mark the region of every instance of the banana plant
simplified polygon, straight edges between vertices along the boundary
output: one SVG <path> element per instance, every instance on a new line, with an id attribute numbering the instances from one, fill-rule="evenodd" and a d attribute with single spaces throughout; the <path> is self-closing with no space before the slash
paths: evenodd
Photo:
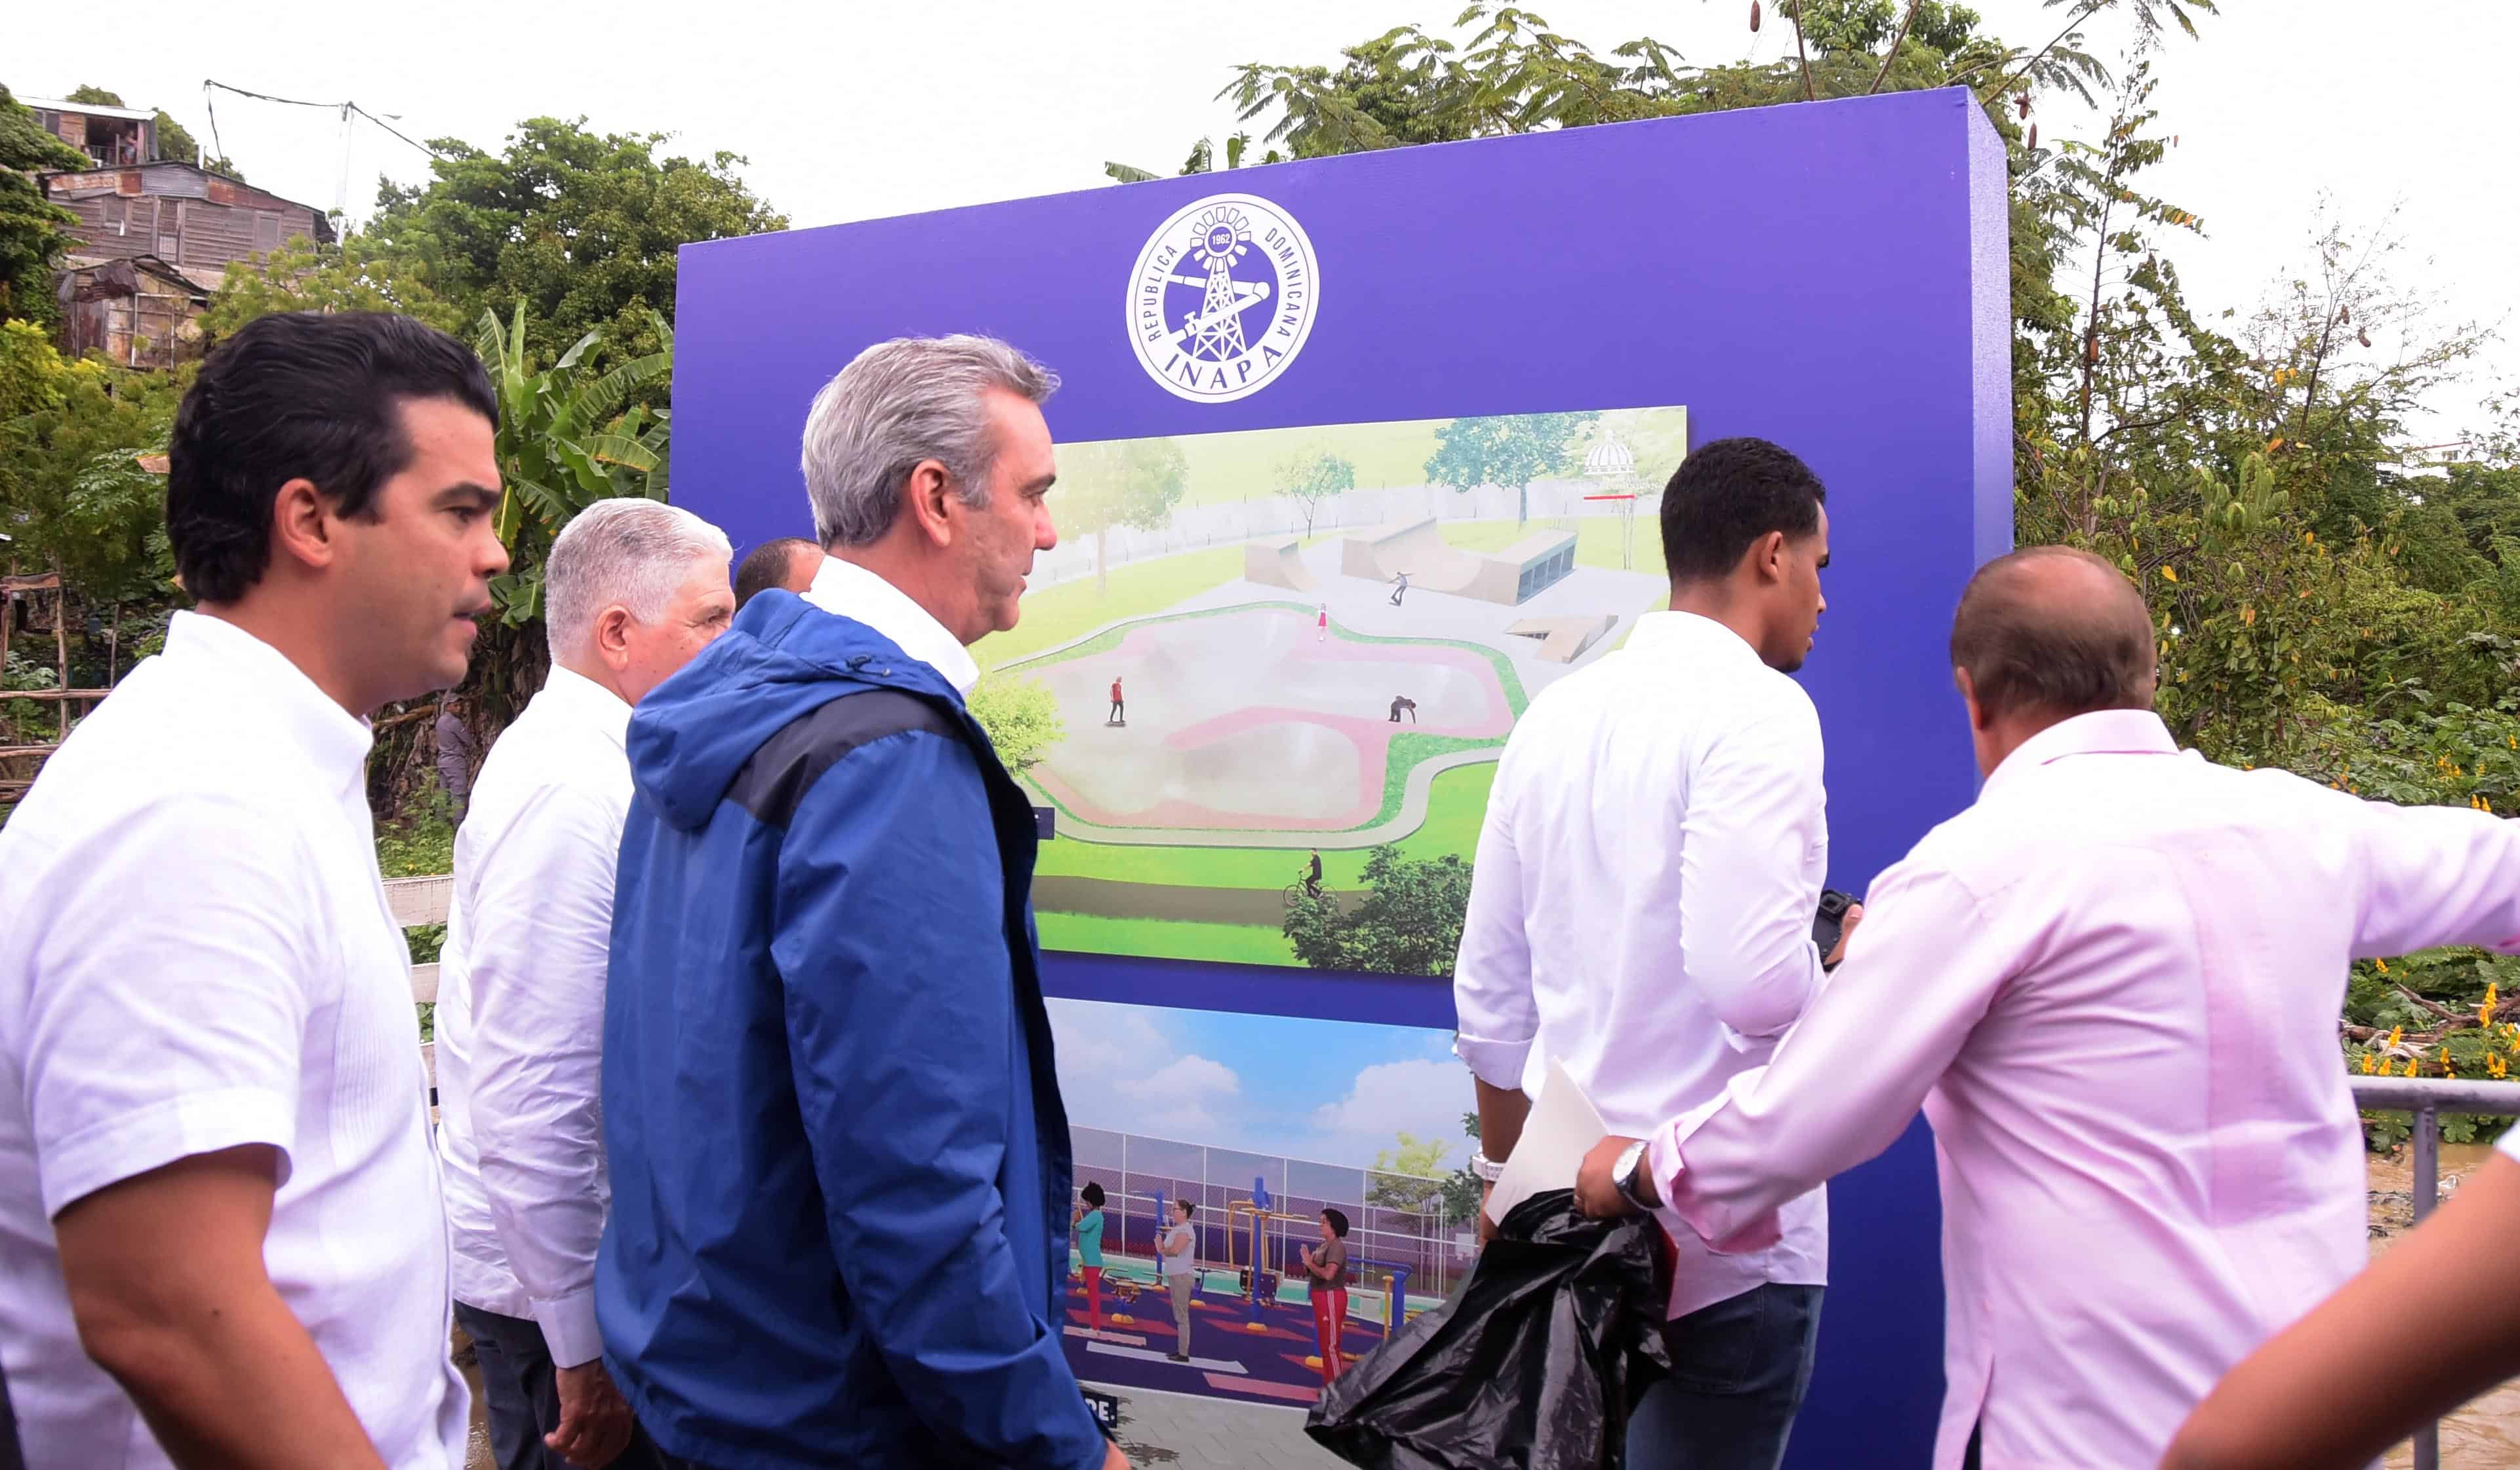
<path id="1" fill-rule="evenodd" d="M 501 411 L 495 446 L 506 490 L 496 527 L 511 556 L 511 570 L 491 584 L 503 622 L 519 627 L 541 615 L 544 560 L 553 540 L 576 513 L 599 500 L 628 496 L 666 500 L 670 413 L 636 400 L 645 389 L 670 379 L 673 354 L 672 329 L 658 314 L 654 320 L 664 347 L 597 376 L 585 362 L 602 338 L 601 330 L 589 332 L 547 367 L 537 368 L 527 338 L 528 315 L 521 302 L 507 323 L 485 310 L 476 330 L 474 347 L 489 373 Z"/>

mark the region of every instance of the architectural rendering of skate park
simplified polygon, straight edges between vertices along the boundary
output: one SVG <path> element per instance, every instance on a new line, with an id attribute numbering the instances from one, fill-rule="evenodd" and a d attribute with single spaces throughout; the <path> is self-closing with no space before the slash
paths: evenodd
<path id="1" fill-rule="evenodd" d="M 1469 1076 L 1450 1054 L 1452 956 L 1497 760 L 1519 716 L 1558 682 L 1600 664 L 1666 600 L 1656 496 L 1692 447 L 1745 433 L 1787 445 L 1829 486 L 1829 605 L 1803 682 L 1828 748 L 1828 886 L 1858 892 L 1977 789 L 1948 667 L 1949 615 L 1971 570 L 2010 546 L 2012 507 L 2003 149 L 1968 95 L 1953 92 L 1671 118 L 1309 160 L 686 246 L 678 290 L 674 496 L 749 547 L 812 530 L 797 469 L 798 435 L 815 392 L 865 346 L 896 336 L 980 332 L 1016 344 L 1063 379 L 1043 408 L 1057 444 L 1056 547 L 1037 554 L 1015 626 L 977 642 L 970 706 L 1032 799 L 1041 831 L 1032 894 L 1079 1183 L 1105 1191 L 1100 1326 L 1076 1260 L 1058 1327 L 1079 1379 L 1301 1407 L 1322 1371 L 1298 1263 L 1322 1205 L 1353 1219 L 1360 1273 L 1339 1351 L 1357 1354 L 1453 1289 L 1475 1259 L 1475 1186 L 1460 1200 Z M 1940 1389 L 1939 1210 L 1929 1134 L 1920 1121 L 1882 1157 L 1832 1181 L 1828 1324 L 1786 1465 L 1924 1464 Z M 1151 1279 L 1155 1210 L 1176 1198 L 1197 1204 L 1190 1362 Z"/>
<path id="2" fill-rule="evenodd" d="M 1637 471 L 1639 451 L 1672 465 L 1688 444 L 1685 407 L 1227 433 L 1149 445 L 1084 445 L 1062 453 L 1062 488 L 1095 523 L 1111 508 L 1133 510 L 1136 523 L 1100 524 L 1037 561 L 1024 623 L 974 647 L 1000 697 L 1054 700 L 1060 735 L 1022 754 L 1021 780 L 1055 813 L 1058 839 L 1045 847 L 1034 897 L 1047 944 L 1188 959 L 1299 963 L 1284 919 L 1308 899 L 1352 904 L 1371 854 L 1388 846 L 1412 860 L 1471 857 L 1493 765 L 1520 710 L 1553 680 L 1607 652 L 1666 593 L 1653 518 L 1655 488 Z"/>

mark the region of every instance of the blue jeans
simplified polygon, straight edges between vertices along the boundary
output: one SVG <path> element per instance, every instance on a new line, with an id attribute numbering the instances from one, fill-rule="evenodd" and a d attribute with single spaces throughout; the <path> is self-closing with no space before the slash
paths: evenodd
<path id="1" fill-rule="evenodd" d="M 543 1436 L 556 1430 L 561 1417 L 556 1373 L 541 1328 L 532 1319 L 513 1317 L 455 1302 L 454 1316 L 472 1343 L 483 1385 L 491 1457 L 498 1470 L 577 1470 L 573 1463 L 544 1444 Z M 655 1470 L 661 1463 L 658 1450 L 634 1424 L 631 1442 L 608 1470 Z"/>
<path id="2" fill-rule="evenodd" d="M 1627 1463 L 1631 1470 L 1778 1470 L 1812 1374 L 1823 1287 L 1771 1283 L 1673 1320 L 1667 1330 L 1674 1374 L 1647 1391 L 1628 1425 Z"/>

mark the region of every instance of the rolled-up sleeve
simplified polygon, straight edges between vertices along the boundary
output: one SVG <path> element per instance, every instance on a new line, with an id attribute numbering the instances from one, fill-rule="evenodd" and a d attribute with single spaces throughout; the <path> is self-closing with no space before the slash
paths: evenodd
<path id="1" fill-rule="evenodd" d="M 52 1216 L 90 1193 L 185 1158 L 256 1143 L 279 1150 L 279 1181 L 288 1180 L 298 1113 L 301 1055 L 308 1017 L 323 1001 L 306 916 L 321 911 L 311 882 L 312 859 L 264 813 L 229 799 L 190 795 L 160 800 L 101 834 L 93 855 L 57 865 L 40 937 L 31 948 L 22 1085 L 45 1211 Z"/>
<path id="2" fill-rule="evenodd" d="M 1519 1091 L 1538 1028 L 1529 941 L 1525 923 L 1523 877 L 1501 776 L 1490 802 L 1476 850 L 1470 895 L 1455 968 L 1454 987 L 1457 1021 L 1456 1051 L 1478 1080 L 1501 1090 Z"/>
<path id="3" fill-rule="evenodd" d="M 1736 1075 L 1719 1098 L 1656 1130 L 1649 1139 L 1650 1169 L 1663 1197 L 1665 1225 L 1688 1228 L 1722 1251 L 1757 1250 L 1777 1241 L 1778 1207 L 1886 1149 L 1904 1132 L 2027 951 L 2027 939 L 1988 913 L 1958 879 L 1934 869 L 1902 864 L 1875 883 L 1845 961 L 1769 1064 Z"/>
<path id="4" fill-rule="evenodd" d="M 1759 1049 L 1792 1027 L 1818 992 L 1823 973 L 1811 932 L 1818 900 L 1812 858 L 1825 849 L 1825 816 L 1822 739 L 1816 714 L 1805 703 L 1724 734 L 1691 774 L 1682 835 L 1680 891 L 1682 966 L 1741 1050 Z"/>
<path id="5" fill-rule="evenodd" d="M 484 1191 L 506 1260 L 524 1289 L 556 1364 L 570 1367 L 602 1356 L 593 1293 L 595 1264 L 606 1216 L 600 1111 L 601 1039 L 620 818 L 617 808 L 592 792 L 555 785 L 537 793 L 523 807 L 473 879 L 470 958 L 472 1022 L 471 1113 Z"/>

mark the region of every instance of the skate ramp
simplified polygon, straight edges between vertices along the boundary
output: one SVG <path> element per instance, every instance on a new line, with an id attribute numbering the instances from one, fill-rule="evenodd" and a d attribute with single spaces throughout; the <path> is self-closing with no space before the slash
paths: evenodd
<path id="1" fill-rule="evenodd" d="M 1344 575 L 1387 582 L 1406 572 L 1411 590 L 1458 595 L 1514 606 L 1567 575 L 1573 568 L 1577 539 L 1571 532 L 1537 531 L 1493 556 L 1461 551 L 1442 541 L 1435 518 L 1429 517 L 1409 524 L 1359 529 L 1342 539 L 1341 570 Z"/>
<path id="2" fill-rule="evenodd" d="M 1505 630 L 1510 635 L 1533 638 L 1542 641 L 1538 656 L 1546 662 L 1572 663 L 1609 632 L 1618 620 L 1613 613 L 1521 619 Z"/>
<path id="3" fill-rule="evenodd" d="M 1405 571 L 1413 591 L 1440 592 L 1512 603 L 1513 577 L 1493 558 L 1456 549 L 1443 542 L 1432 516 L 1407 525 L 1365 528 L 1349 534 L 1341 543 L 1343 574 L 1389 583 Z"/>
<path id="4" fill-rule="evenodd" d="M 1319 581 L 1300 559 L 1301 542 L 1294 537 L 1281 540 L 1246 543 L 1243 575 L 1246 580 L 1262 585 L 1304 591 L 1315 591 Z"/>

